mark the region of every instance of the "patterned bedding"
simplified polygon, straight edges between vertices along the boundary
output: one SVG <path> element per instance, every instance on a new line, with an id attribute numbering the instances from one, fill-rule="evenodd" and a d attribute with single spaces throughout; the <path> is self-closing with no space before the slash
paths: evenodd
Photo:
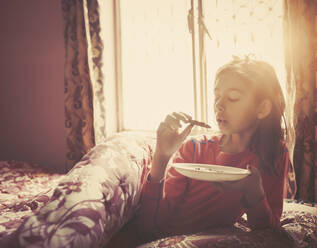
<path id="1" fill-rule="evenodd" d="M 42 207 L 49 199 L 52 196 L 53 190 L 58 184 L 59 180 L 63 178 L 62 174 L 51 173 L 44 170 L 37 165 L 18 161 L 0 161 L 0 234 L 0 238 L 7 236 L 17 229 L 17 228 L 27 216 L 29 216 L 34 212 Z"/>
<path id="2" fill-rule="evenodd" d="M 207 230 L 205 232 L 188 235 L 180 235 L 166 238 L 139 246 L 138 248 L 153 248 L 184 247 L 199 248 L 203 247 L 220 248 L 231 247 L 229 248 L 246 247 L 268 247 L 266 248 L 277 247 L 279 248 L 284 247 L 317 247 L 317 208 L 310 206 L 313 204 L 304 205 L 291 200 L 285 200 L 284 205 L 284 209 L 281 220 L 282 221 L 281 228 L 276 230 L 266 229 L 268 230 L 251 231 L 247 226 L 245 217 L 239 222 L 235 224 L 233 228 L 226 228 Z"/>
<path id="3" fill-rule="evenodd" d="M 155 141 L 152 137 L 135 134 L 117 134 L 94 148 L 66 175 L 62 175 L 48 172 L 33 164 L 14 161 L 0 161 L 0 247 L 48 247 L 52 248 L 61 247 L 105 247 L 109 241 L 130 219 L 137 209 L 140 192 L 145 176 L 150 164 Z M 290 200 L 285 200 L 282 221 L 282 227 L 278 230 L 250 231 L 243 219 L 232 228 L 208 230 L 206 232 L 189 235 L 182 235 L 166 238 L 142 245 L 138 248 L 159 247 L 317 247 L 317 207 L 303 205 Z"/>

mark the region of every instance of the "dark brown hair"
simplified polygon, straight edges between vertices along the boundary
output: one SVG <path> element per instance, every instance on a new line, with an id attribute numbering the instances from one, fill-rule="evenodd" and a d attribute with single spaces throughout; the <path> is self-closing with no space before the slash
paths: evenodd
<path id="1" fill-rule="evenodd" d="M 282 127 L 282 118 L 284 121 L 285 128 L 286 130 L 286 125 L 284 116 L 285 102 L 280 84 L 273 67 L 267 63 L 263 61 L 252 59 L 248 56 L 244 58 L 235 57 L 232 61 L 219 68 L 216 73 L 216 80 L 229 73 L 241 78 L 247 82 L 256 86 L 256 93 L 255 100 L 259 103 L 266 99 L 270 100 L 272 104 L 271 112 L 268 116 L 261 120 L 256 131 L 254 133 L 250 141 L 249 147 L 257 154 L 260 160 L 260 168 L 270 173 L 280 174 L 280 173 L 275 166 L 275 162 L 281 152 L 282 147 L 281 142 L 285 137 L 286 131 L 285 133 Z"/>

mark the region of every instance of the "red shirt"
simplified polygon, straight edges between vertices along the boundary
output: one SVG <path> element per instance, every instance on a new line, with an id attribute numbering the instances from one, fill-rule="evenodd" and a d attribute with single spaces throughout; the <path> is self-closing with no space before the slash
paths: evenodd
<path id="1" fill-rule="evenodd" d="M 246 212 L 249 226 L 254 229 L 279 226 L 283 207 L 283 190 L 289 163 L 289 158 L 287 149 L 283 146 L 283 152 L 276 161 L 276 166 L 278 170 L 282 172 L 282 176 L 261 172 L 265 197 L 259 203 L 247 209 L 242 202 L 242 193 L 235 191 L 220 192 L 215 188 L 209 182 L 191 179 L 180 174 L 172 166 L 167 172 L 165 177 L 162 181 L 157 183 L 147 180 L 143 188 L 141 200 L 141 207 L 137 219 L 137 223 L 139 231 L 146 240 L 151 240 L 167 236 L 203 231 L 209 228 L 227 226 L 231 226 Z M 198 140 L 189 140 L 182 145 L 173 160 L 173 162 L 185 162 L 223 165 L 241 168 L 246 168 L 247 164 L 259 168 L 259 161 L 257 156 L 252 152 L 249 149 L 237 154 L 227 154 L 221 151 L 218 137 L 208 138 L 205 136 Z"/>

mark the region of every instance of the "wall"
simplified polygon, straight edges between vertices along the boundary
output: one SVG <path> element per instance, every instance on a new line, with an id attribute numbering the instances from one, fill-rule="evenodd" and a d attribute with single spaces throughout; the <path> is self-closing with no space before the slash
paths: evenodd
<path id="1" fill-rule="evenodd" d="M 32 162 L 59 172 L 63 172 L 65 163 L 66 143 L 64 127 L 64 103 L 63 86 L 64 46 L 61 1 L 39 0 L 26 1 L 22 0 L 6 0 L 0 2 L 0 132 L 0 160 L 8 160 L 12 159 Z"/>

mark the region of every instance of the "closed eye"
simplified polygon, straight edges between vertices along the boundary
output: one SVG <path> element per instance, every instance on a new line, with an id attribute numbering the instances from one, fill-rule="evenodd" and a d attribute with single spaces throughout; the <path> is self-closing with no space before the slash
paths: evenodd
<path id="1" fill-rule="evenodd" d="M 240 98 L 230 98 L 229 96 L 228 100 L 232 102 L 235 102 L 240 100 Z"/>
<path id="2" fill-rule="evenodd" d="M 240 92 L 236 90 L 232 90 L 228 92 L 228 100 L 232 102 L 239 101 L 241 97 L 241 92 Z"/>
<path id="3" fill-rule="evenodd" d="M 223 96 L 217 92 L 215 92 L 215 98 L 214 100 L 216 104 L 220 99 L 220 98 L 224 97 L 224 99 L 226 99 L 231 102 L 236 102 L 240 100 L 242 95 L 244 94 L 239 90 L 235 89 L 230 89 L 226 92 L 225 92 Z"/>

